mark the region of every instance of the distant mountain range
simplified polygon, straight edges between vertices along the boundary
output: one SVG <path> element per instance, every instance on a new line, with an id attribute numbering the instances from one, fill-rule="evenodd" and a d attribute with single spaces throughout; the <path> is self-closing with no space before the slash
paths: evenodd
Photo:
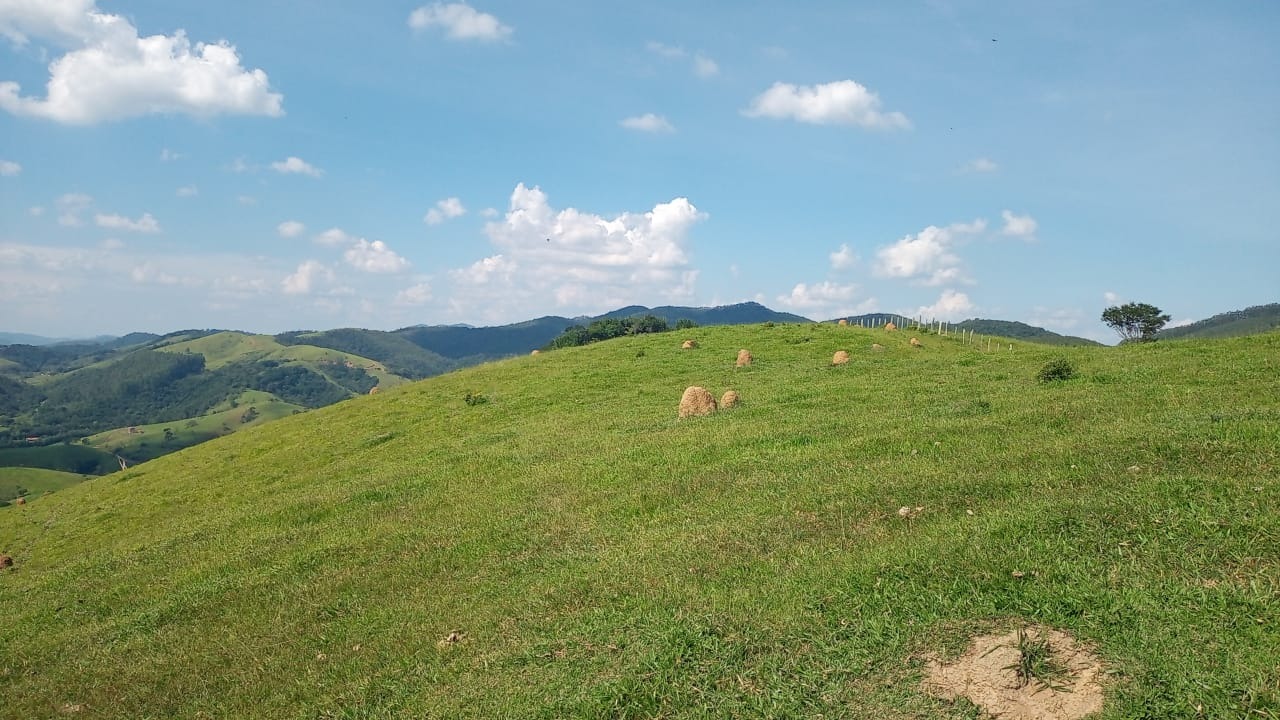
<path id="1" fill-rule="evenodd" d="M 999 336 L 1044 344 L 1070 346 L 1091 345 L 1095 346 L 1103 344 L 1090 339 L 1054 333 L 1045 329 L 1020 322 L 984 319 L 968 319 L 953 326 L 962 330 L 970 330 L 977 334 Z"/>

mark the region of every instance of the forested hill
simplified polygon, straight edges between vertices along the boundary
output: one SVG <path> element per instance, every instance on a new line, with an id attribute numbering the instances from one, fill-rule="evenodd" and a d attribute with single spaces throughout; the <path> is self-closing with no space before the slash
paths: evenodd
<path id="1" fill-rule="evenodd" d="M 977 334 L 1011 338 L 1044 344 L 1070 346 L 1097 346 L 1103 344 L 1090 339 L 1074 336 L 1063 335 L 1038 327 L 1015 321 L 980 319 L 970 319 L 954 324 L 954 328 L 965 330 L 971 330 Z"/>
<path id="2" fill-rule="evenodd" d="M 1163 339 L 1212 338 L 1222 338 L 1248 335 L 1266 332 L 1280 327 L 1280 303 L 1272 303 L 1224 313 L 1184 326 L 1161 331 L 1158 336 Z"/>

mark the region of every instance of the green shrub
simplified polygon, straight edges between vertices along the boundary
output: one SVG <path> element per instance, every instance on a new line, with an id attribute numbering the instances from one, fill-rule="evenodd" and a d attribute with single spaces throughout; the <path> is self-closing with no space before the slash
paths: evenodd
<path id="1" fill-rule="evenodd" d="M 464 397 L 464 402 L 469 406 L 474 406 L 487 403 L 488 397 L 478 392 L 471 391 L 467 391 Z"/>
<path id="2" fill-rule="evenodd" d="M 1042 383 L 1048 383 L 1058 381 L 1064 381 L 1076 377 L 1077 373 L 1073 365 L 1065 359 L 1060 358 L 1049 362 L 1041 368 L 1037 375 L 1037 379 Z"/>

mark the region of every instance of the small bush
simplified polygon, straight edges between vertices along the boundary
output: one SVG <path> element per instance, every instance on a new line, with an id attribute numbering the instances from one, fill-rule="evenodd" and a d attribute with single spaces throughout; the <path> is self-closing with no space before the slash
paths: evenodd
<path id="1" fill-rule="evenodd" d="M 489 399 L 484 395 L 478 392 L 471 391 L 467 391 L 464 397 L 464 402 L 469 406 L 474 406 L 487 403 Z"/>
<path id="2" fill-rule="evenodd" d="M 1069 361 L 1060 358 L 1049 362 L 1041 368 L 1037 375 L 1037 379 L 1042 383 L 1048 383 L 1058 381 L 1064 381 L 1076 377 L 1077 373 L 1074 367 Z"/>
<path id="3" fill-rule="evenodd" d="M 677 330 L 682 330 L 691 329 L 697 327 L 697 323 L 693 320 L 688 318 L 682 318 L 676 321 L 675 328 Z"/>

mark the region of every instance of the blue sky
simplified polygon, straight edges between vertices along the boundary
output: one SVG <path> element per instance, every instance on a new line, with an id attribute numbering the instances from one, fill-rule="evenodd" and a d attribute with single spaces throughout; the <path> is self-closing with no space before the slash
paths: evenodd
<path id="1" fill-rule="evenodd" d="M 1151 302 L 1183 322 L 1280 298 L 1280 4 L 1265 2 L 841 2 L 597 3 L 242 2 L 196 3 L 167 0 L 0 0 L 0 329 L 64 337 L 212 327 L 264 332 L 353 326 L 388 329 L 419 323 L 500 324 L 540 316 L 600 313 L 625 304 L 715 305 L 752 300 L 819 320 L 875 310 L 955 320 L 974 317 L 1020 320 L 1061 332 L 1111 340 L 1100 311 L 1119 301 Z"/>

